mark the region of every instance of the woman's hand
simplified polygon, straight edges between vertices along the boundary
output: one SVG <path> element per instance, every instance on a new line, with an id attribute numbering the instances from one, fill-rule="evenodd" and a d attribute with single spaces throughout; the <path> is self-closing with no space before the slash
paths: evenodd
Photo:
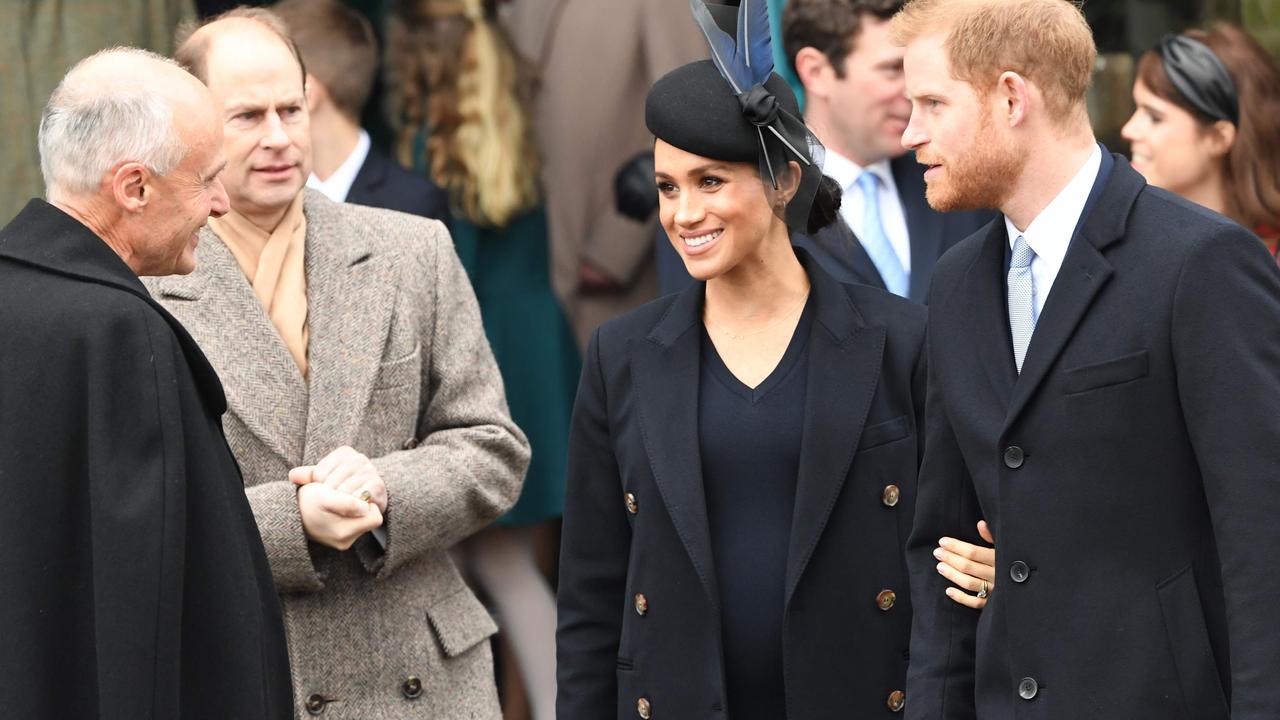
<path id="1" fill-rule="evenodd" d="M 995 588 L 995 549 L 972 544 L 952 538 L 943 537 L 939 541 L 939 547 L 934 550 L 934 557 L 939 560 L 936 571 L 957 586 L 945 589 L 947 596 L 958 603 L 977 610 L 986 606 L 988 596 Z M 985 521 L 979 521 L 977 527 L 979 534 L 987 543 L 995 544 L 989 527 Z"/>

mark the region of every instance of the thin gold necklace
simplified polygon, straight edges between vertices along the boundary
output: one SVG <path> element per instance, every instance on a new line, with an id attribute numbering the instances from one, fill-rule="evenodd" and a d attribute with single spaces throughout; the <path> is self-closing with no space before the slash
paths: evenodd
<path id="1" fill-rule="evenodd" d="M 783 315 L 781 315 L 768 322 L 762 327 L 751 332 L 740 334 L 736 334 L 730 331 L 718 322 L 710 322 L 709 319 L 703 321 L 710 327 L 714 327 L 719 332 L 734 340 L 741 340 L 755 336 L 763 333 L 770 329 L 775 325 L 784 320 L 792 317 L 803 308 L 809 296 L 810 291 L 806 290 L 799 302 Z"/>

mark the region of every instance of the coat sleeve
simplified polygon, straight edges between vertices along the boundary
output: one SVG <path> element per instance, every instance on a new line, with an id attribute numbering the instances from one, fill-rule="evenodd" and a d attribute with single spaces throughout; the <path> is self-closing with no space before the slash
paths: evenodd
<path id="1" fill-rule="evenodd" d="M 383 577 L 425 553 L 446 549 L 485 526 L 507 511 L 519 496 L 531 453 L 525 436 L 509 417 L 503 383 L 484 332 L 475 295 L 442 225 L 432 222 L 434 229 L 425 246 L 408 253 L 411 265 L 405 269 L 405 278 L 423 278 L 421 301 L 430 309 L 421 311 L 423 347 L 430 350 L 423 362 L 423 395 L 417 426 L 418 447 L 397 452 L 372 460 L 387 486 L 389 500 L 385 523 L 387 542 L 384 555 L 372 563 L 367 553 L 361 553 L 366 565 Z"/>
<path id="2" fill-rule="evenodd" d="M 324 589 L 324 583 L 314 564 L 309 547 L 309 541 L 304 530 L 297 501 L 297 487 L 286 479 L 262 483 L 246 489 L 246 494 L 265 547 L 275 586 L 281 592 L 315 592 Z"/>
<path id="3" fill-rule="evenodd" d="M 621 482 L 612 444 L 600 356 L 600 330 L 589 343 L 571 422 L 566 499 L 562 536 L 557 631 L 557 717 L 561 720 L 598 720 L 616 715 L 617 693 L 615 669 L 621 631 L 631 533 L 620 494 Z"/>
<path id="4" fill-rule="evenodd" d="M 906 547 L 912 603 L 914 609 L 907 686 L 907 717 L 911 720 L 971 720 L 975 718 L 974 682 L 976 631 L 978 612 L 955 603 L 944 594 L 948 583 L 936 570 L 937 561 L 932 554 L 939 538 L 947 536 L 977 543 L 976 526 L 981 514 L 971 480 L 939 391 L 937 358 L 932 355 L 933 342 L 928 343 L 928 386 L 926 392 L 924 454 L 918 484 L 914 525 Z"/>
<path id="5" fill-rule="evenodd" d="M 1280 685 L 1274 681 L 1280 671 L 1280 616 L 1275 611 L 1275 599 L 1280 596 L 1280 581 L 1270 549 L 1280 547 L 1280 419 L 1280 272 L 1259 242 L 1244 230 L 1233 226 L 1203 240 L 1185 261 L 1175 293 L 1172 340 L 1178 388 L 1185 421 L 1201 473 L 1218 549 L 1226 604 L 1231 670 L 1231 717 L 1235 720 L 1275 718 L 1280 710 Z"/>

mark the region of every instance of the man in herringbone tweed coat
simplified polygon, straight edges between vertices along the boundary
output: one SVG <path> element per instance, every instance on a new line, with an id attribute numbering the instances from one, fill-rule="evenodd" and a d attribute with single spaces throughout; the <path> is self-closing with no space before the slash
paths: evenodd
<path id="1" fill-rule="evenodd" d="M 220 374 L 228 396 L 225 433 L 238 460 L 283 604 L 298 714 L 364 720 L 410 718 L 497 720 L 500 716 L 487 640 L 496 627 L 454 569 L 445 550 L 503 513 L 516 500 L 529 455 L 526 439 L 509 418 L 500 378 L 484 335 L 473 293 L 441 223 L 394 212 L 337 203 L 302 187 L 309 170 L 308 133 L 300 67 L 268 11 L 256 10 L 200 28 L 178 51 L 224 106 L 228 166 L 223 176 L 233 208 L 216 230 L 201 232 L 195 274 L 152 282 L 151 292 L 190 330 Z M 342 508 L 321 484 L 348 492 L 341 499 L 369 509 L 337 521 L 307 499 L 321 496 L 321 505 Z M 279 313 L 281 303 L 300 304 L 301 333 Z M 349 481 L 332 478 L 335 466 L 352 468 Z M 270 279 L 268 270 L 279 256 L 285 259 Z M 302 281 L 302 290 L 290 297 L 289 283 Z"/>

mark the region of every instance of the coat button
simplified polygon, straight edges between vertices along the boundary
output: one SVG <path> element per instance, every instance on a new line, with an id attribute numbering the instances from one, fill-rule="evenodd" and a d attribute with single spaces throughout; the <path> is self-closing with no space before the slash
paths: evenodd
<path id="1" fill-rule="evenodd" d="M 638 716 L 644 720 L 650 720 L 651 716 L 651 703 L 645 698 L 642 697 L 638 699 L 636 707 Z"/>
<path id="2" fill-rule="evenodd" d="M 1025 463 L 1025 454 L 1022 448 L 1015 446 L 1010 446 L 1004 451 L 1003 458 L 1005 465 L 1011 469 L 1018 469 Z"/>
<path id="3" fill-rule="evenodd" d="M 638 502 L 636 496 L 632 493 L 627 492 L 624 497 L 626 507 L 629 513 L 634 515 L 638 513 Z"/>
<path id="4" fill-rule="evenodd" d="M 643 616 L 647 614 L 649 606 L 646 596 L 641 593 L 637 593 L 634 598 L 634 606 L 638 615 Z"/>
<path id="5" fill-rule="evenodd" d="M 423 686 L 421 680 L 416 676 L 412 675 L 405 679 L 401 689 L 405 698 L 412 700 L 420 697 L 423 693 Z"/>
<path id="6" fill-rule="evenodd" d="M 328 700 L 323 695 L 317 694 L 312 694 L 305 701 L 304 706 L 309 715 L 316 716 L 321 715 L 325 710 Z"/>
<path id="7" fill-rule="evenodd" d="M 896 690 L 891 692 L 886 703 L 891 712 L 897 713 L 902 711 L 905 706 L 905 693 L 900 690 Z"/>
<path id="8" fill-rule="evenodd" d="M 412 450 L 418 447 L 420 441 L 415 437 L 411 437 L 403 443 L 402 448 L 404 450 Z"/>
<path id="9" fill-rule="evenodd" d="M 879 609 L 883 611 L 887 611 L 893 607 L 896 601 L 896 594 L 894 591 L 886 589 L 877 594 L 876 603 Z"/>
<path id="10" fill-rule="evenodd" d="M 1028 565 L 1022 560 L 1011 562 L 1010 571 L 1010 576 L 1013 581 L 1017 583 L 1023 583 L 1029 579 L 1030 569 Z"/>
<path id="11" fill-rule="evenodd" d="M 1029 701 L 1035 698 L 1038 693 L 1039 686 L 1037 681 L 1031 677 L 1025 677 L 1019 682 L 1018 689 L 1019 696 L 1023 699 Z"/>
<path id="12" fill-rule="evenodd" d="M 896 485 L 890 484 L 883 489 L 882 496 L 882 503 L 888 507 L 894 507 L 898 504 L 900 497 L 900 488 Z"/>

